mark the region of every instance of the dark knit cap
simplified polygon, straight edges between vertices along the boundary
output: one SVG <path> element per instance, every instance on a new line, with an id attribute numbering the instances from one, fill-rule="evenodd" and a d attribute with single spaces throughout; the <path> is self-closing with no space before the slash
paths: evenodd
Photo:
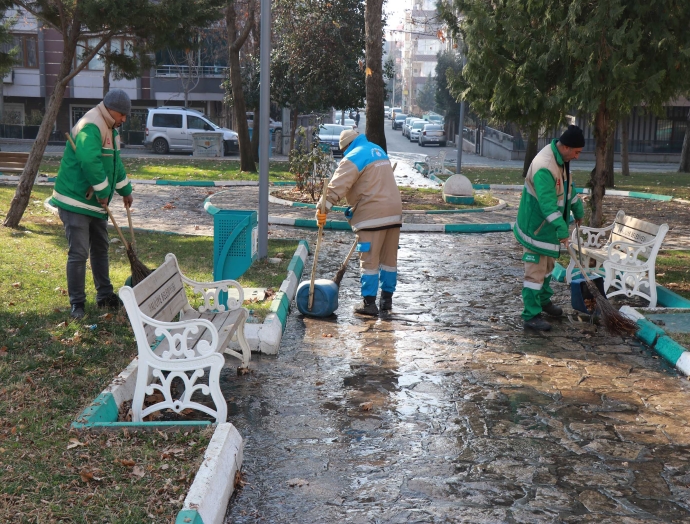
<path id="1" fill-rule="evenodd" d="M 559 137 L 559 142 L 565 146 L 573 148 L 583 148 L 585 145 L 585 139 L 582 130 L 578 126 L 574 125 L 569 125 L 566 131 Z"/>
<path id="2" fill-rule="evenodd" d="M 106 108 L 116 111 L 124 115 L 129 116 L 131 111 L 131 100 L 125 91 L 121 89 L 113 89 L 107 93 L 103 101 Z"/>

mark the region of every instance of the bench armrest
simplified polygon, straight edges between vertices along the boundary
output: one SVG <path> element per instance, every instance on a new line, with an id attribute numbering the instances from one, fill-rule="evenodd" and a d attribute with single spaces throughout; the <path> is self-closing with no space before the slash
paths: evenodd
<path id="1" fill-rule="evenodd" d="M 638 260 L 639 255 L 650 255 L 658 239 L 645 243 L 635 243 L 620 241 L 612 242 L 608 247 L 607 259 L 615 263 L 632 266 L 639 266 L 647 263 L 647 260 Z"/>
<path id="2" fill-rule="evenodd" d="M 181 274 L 182 281 L 191 287 L 194 293 L 203 296 L 204 304 L 198 308 L 201 313 L 214 310 L 221 311 L 226 311 L 226 306 L 221 304 L 219 298 L 219 294 L 223 292 L 227 293 L 228 289 L 233 288 L 237 290 L 238 294 L 238 299 L 227 297 L 227 310 L 235 310 L 242 306 L 244 299 L 243 287 L 237 281 L 228 279 L 219 281 L 209 282 L 197 282 Z"/>
<path id="3" fill-rule="evenodd" d="M 596 228 L 585 226 L 580 226 L 581 243 L 582 247 L 599 248 L 603 247 L 607 242 L 611 231 L 615 224 L 615 222 L 610 225 L 603 228 Z M 577 248 L 577 228 L 574 228 L 571 234 L 571 242 L 576 250 Z"/>

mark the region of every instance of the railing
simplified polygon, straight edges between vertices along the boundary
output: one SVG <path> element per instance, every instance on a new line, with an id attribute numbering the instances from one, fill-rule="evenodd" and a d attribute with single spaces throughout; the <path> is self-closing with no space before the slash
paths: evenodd
<path id="1" fill-rule="evenodd" d="M 224 77 L 227 67 L 225 66 L 199 66 L 177 65 L 160 65 L 156 67 L 156 77 L 168 77 L 173 78 L 193 76 L 200 77 Z"/>
<path id="2" fill-rule="evenodd" d="M 498 143 L 507 149 L 514 149 L 514 137 L 508 134 L 499 131 L 490 127 L 486 126 L 484 128 L 484 137 L 492 140 Z"/>
<path id="3" fill-rule="evenodd" d="M 0 124 L 0 138 L 23 139 L 36 139 L 38 131 L 40 126 L 27 126 L 8 124 Z M 62 139 L 64 142 L 64 134 Z"/>
<path id="4" fill-rule="evenodd" d="M 668 154 L 681 153 L 684 140 L 628 140 L 628 153 L 659 153 Z M 521 138 L 513 138 L 513 150 L 520 150 L 524 151 L 526 148 L 526 141 Z M 591 138 L 585 140 L 584 152 L 591 152 L 595 151 L 595 139 Z M 538 150 L 549 144 L 553 138 L 541 137 L 538 141 Z M 621 140 L 617 139 L 614 143 L 614 153 L 621 153 Z"/>

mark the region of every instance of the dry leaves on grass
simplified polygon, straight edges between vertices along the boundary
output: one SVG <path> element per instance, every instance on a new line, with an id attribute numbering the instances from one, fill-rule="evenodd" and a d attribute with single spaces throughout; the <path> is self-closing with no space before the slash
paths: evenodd
<path id="1" fill-rule="evenodd" d="M 7 349 L 9 349 L 5 346 L 4 346 L 0 348 L 0 358 L 2 358 L 7 357 L 8 353 Z"/>
<path id="2" fill-rule="evenodd" d="M 78 439 L 74 438 L 70 438 L 67 447 L 68 450 L 81 446 L 85 446 L 86 444 L 79 441 Z"/>

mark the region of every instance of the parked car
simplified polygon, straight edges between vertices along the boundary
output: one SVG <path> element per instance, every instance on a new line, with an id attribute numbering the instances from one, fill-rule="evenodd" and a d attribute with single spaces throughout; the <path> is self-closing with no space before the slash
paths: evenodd
<path id="1" fill-rule="evenodd" d="M 409 130 L 412 122 L 419 120 L 417 117 L 408 116 L 405 121 L 402 128 L 402 136 L 404 137 L 408 137 L 409 135 Z"/>
<path id="2" fill-rule="evenodd" d="M 443 118 L 441 115 L 431 112 L 430 113 L 424 114 L 423 117 L 424 120 L 430 122 L 428 123 L 442 124 L 443 122 Z"/>
<path id="3" fill-rule="evenodd" d="M 348 126 L 353 129 L 357 128 L 356 121 L 350 118 L 345 118 L 344 120 L 344 124 L 341 124 L 340 120 L 340 116 L 337 116 L 334 123 L 338 125 L 343 125 Z"/>
<path id="4" fill-rule="evenodd" d="M 342 131 L 352 129 L 348 126 L 343 126 L 335 124 L 322 124 L 319 128 L 318 136 L 321 143 L 329 145 L 332 153 L 335 156 L 342 156 L 343 152 L 339 149 L 339 139 Z"/>
<path id="5" fill-rule="evenodd" d="M 391 108 L 391 119 L 394 120 L 397 114 L 402 113 L 402 108 L 398 107 L 395 107 Z"/>
<path id="6" fill-rule="evenodd" d="M 280 129 L 282 132 L 282 122 L 276 121 L 269 117 L 269 129 L 272 130 Z M 249 129 L 253 129 L 254 112 L 246 112 Z"/>
<path id="7" fill-rule="evenodd" d="M 409 130 L 408 139 L 411 141 L 417 141 L 422 130 L 422 129 L 427 123 L 426 121 L 419 119 L 412 122 Z"/>
<path id="8" fill-rule="evenodd" d="M 402 127 L 407 117 L 407 115 L 406 114 L 398 113 L 392 121 L 392 129 L 402 129 Z"/>
<path id="9" fill-rule="evenodd" d="M 384 106 L 384 118 L 390 119 L 389 118 L 391 117 L 391 108 L 388 106 Z"/>
<path id="10" fill-rule="evenodd" d="M 193 152 L 193 134 L 199 132 L 210 131 L 223 133 L 224 155 L 228 155 L 239 151 L 238 136 L 236 132 L 226 128 L 221 128 L 212 122 L 200 112 L 192 109 L 181 107 L 160 107 L 149 109 L 145 131 L 144 146 L 159 154 L 166 154 L 171 151 Z"/>
<path id="11" fill-rule="evenodd" d="M 443 126 L 438 124 L 426 123 L 423 127 L 421 133 L 418 138 L 418 145 L 423 147 L 432 144 L 437 144 L 442 147 L 445 147 L 447 140 L 444 128 Z"/>

